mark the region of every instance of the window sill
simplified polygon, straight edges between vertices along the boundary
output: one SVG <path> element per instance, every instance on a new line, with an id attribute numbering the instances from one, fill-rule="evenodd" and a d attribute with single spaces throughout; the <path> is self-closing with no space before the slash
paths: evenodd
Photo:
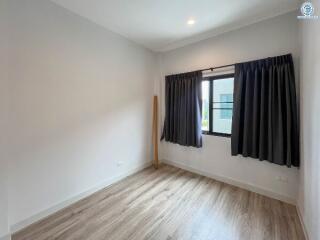
<path id="1" fill-rule="evenodd" d="M 231 138 L 231 134 L 221 133 L 214 132 L 202 131 L 202 134 L 205 135 L 217 136 L 222 137 Z"/>

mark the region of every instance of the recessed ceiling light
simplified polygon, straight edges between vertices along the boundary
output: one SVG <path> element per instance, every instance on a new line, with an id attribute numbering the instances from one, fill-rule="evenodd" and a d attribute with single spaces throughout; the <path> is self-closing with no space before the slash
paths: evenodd
<path id="1" fill-rule="evenodd" d="M 193 19 L 189 19 L 187 22 L 188 25 L 193 25 L 195 22 L 195 20 Z"/>

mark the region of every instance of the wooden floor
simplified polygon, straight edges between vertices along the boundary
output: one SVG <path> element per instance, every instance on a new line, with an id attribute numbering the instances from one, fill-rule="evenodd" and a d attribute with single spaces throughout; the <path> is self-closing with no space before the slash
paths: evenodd
<path id="1" fill-rule="evenodd" d="M 48 239 L 71 240 L 141 240 L 146 239 L 167 240 L 177 239 L 186 240 L 190 239 L 199 240 L 205 239 L 210 240 L 279 240 L 304 240 L 301 226 L 294 206 L 275 200 L 226 184 L 163 164 L 158 171 L 149 168 L 127 178 L 37 223 L 15 234 L 12 240 L 43 240 Z"/>

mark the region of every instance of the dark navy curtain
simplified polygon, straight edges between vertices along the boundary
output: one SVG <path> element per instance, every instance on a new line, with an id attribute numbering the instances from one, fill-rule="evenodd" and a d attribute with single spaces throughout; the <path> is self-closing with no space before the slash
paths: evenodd
<path id="1" fill-rule="evenodd" d="M 201 90 L 202 72 L 197 70 L 196 72 L 192 72 L 174 75 L 166 76 L 165 83 L 165 119 L 163 132 L 161 140 L 162 138 L 169 142 L 177 143 L 184 146 L 202 147 L 201 117 L 202 113 L 202 94 Z"/>
<path id="2" fill-rule="evenodd" d="M 291 54 L 281 56 L 243 63 L 235 64 L 234 97 L 234 104 L 232 130 L 231 144 L 232 155 L 240 154 L 246 157 L 250 157 L 268 161 L 280 165 L 295 166 L 299 166 L 299 141 L 298 120 L 294 68 Z"/>

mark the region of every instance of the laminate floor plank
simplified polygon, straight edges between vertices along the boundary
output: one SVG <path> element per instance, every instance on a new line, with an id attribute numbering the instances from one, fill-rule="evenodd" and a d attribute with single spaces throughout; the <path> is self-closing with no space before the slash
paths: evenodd
<path id="1" fill-rule="evenodd" d="M 155 170 L 151 167 L 124 179 L 26 228 L 14 234 L 12 240 L 128 240 L 242 240 L 305 240 L 300 222 L 295 207 L 289 204 L 276 200 L 205 177 L 167 165 L 161 165 L 159 169 Z"/>

